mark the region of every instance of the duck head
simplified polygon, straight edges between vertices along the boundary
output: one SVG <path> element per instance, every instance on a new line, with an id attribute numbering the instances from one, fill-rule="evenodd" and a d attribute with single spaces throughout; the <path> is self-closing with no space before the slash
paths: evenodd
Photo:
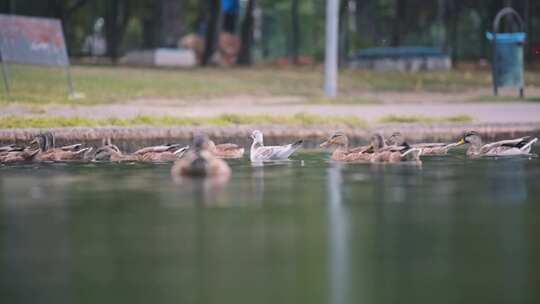
<path id="1" fill-rule="evenodd" d="M 200 152 L 205 150 L 209 150 L 211 146 L 210 141 L 207 135 L 205 134 L 196 134 L 193 139 L 193 147 L 195 151 L 196 152 Z"/>
<path id="2" fill-rule="evenodd" d="M 320 145 L 321 148 L 326 148 L 335 145 L 339 147 L 345 147 L 345 149 L 348 145 L 348 137 L 342 132 L 335 132 L 329 139 L 322 143 Z"/>
<path id="3" fill-rule="evenodd" d="M 47 151 L 49 147 L 48 146 L 48 141 L 45 135 L 43 134 L 38 134 L 30 143 L 30 148 L 33 150 L 39 150 L 43 152 Z"/>
<path id="4" fill-rule="evenodd" d="M 261 131 L 257 130 L 254 130 L 250 136 L 250 137 L 254 142 L 262 145 L 263 143 L 263 135 Z"/>
<path id="5" fill-rule="evenodd" d="M 97 149 L 94 156 L 94 160 L 97 161 L 110 161 L 112 156 L 114 155 L 118 155 L 119 151 L 117 147 L 113 145 L 106 145 L 108 146 L 103 146 Z"/>
<path id="6" fill-rule="evenodd" d="M 384 139 L 381 134 L 375 133 L 371 138 L 371 148 L 376 152 L 381 149 L 385 147 L 385 143 Z"/>
<path id="7" fill-rule="evenodd" d="M 390 145 L 400 146 L 404 145 L 405 141 L 405 140 L 403 136 L 400 132 L 394 132 L 387 140 L 387 144 Z"/>
<path id="8" fill-rule="evenodd" d="M 460 140 L 459 139 L 458 145 L 469 144 L 470 144 L 474 146 L 478 146 L 482 145 L 482 141 L 481 137 L 477 132 L 473 131 L 467 131 L 467 133 L 466 131 Z"/>

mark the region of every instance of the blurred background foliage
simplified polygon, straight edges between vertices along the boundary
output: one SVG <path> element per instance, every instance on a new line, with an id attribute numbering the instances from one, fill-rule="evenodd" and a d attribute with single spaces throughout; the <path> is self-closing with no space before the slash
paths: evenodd
<path id="1" fill-rule="evenodd" d="M 519 0 L 340 0 L 340 54 L 342 60 L 347 60 L 361 48 L 387 46 L 437 46 L 449 53 L 454 60 L 476 60 L 490 57 L 490 49 L 484 33 L 491 28 L 494 15 L 505 6 L 512 6 L 525 19 L 529 45 L 526 57 L 530 60 L 534 57 L 533 50 L 540 42 L 540 1 Z M 217 27 L 216 32 L 221 30 L 223 15 L 218 13 L 224 0 L 4 0 L 0 2 L 0 13 L 61 18 L 64 26 L 69 51 L 72 56 L 86 56 L 85 43 L 97 30 L 102 31 L 106 46 L 105 56 L 116 60 L 128 50 L 161 47 L 176 47 L 180 38 L 188 33 L 197 33 L 204 37 L 213 33 L 209 29 Z M 247 52 L 257 61 L 271 61 L 281 58 L 296 63 L 300 55 L 320 61 L 324 54 L 324 30 L 325 0 L 240 0 L 235 22 L 236 26 L 234 31 L 248 47 Z M 245 22 L 252 16 L 252 22 Z"/>

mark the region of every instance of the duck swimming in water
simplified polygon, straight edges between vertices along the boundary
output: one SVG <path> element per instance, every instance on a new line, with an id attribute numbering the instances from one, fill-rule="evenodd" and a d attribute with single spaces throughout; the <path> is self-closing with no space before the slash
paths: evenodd
<path id="1" fill-rule="evenodd" d="M 504 140 L 487 144 L 484 144 L 480 135 L 480 134 L 474 131 L 467 131 L 462 137 L 458 143 L 460 145 L 469 144 L 466 154 L 471 157 L 494 156 L 507 156 L 526 155 L 530 155 L 532 146 L 539 139 L 528 136 L 520 138 L 508 140 Z"/>
<path id="2" fill-rule="evenodd" d="M 354 161 L 369 161 L 371 157 L 371 154 L 366 152 L 372 147 L 370 146 L 363 146 L 349 149 L 349 141 L 347 136 L 342 132 L 335 132 L 329 139 L 319 145 L 321 148 L 325 148 L 333 146 L 337 146 L 330 158 L 335 161 L 353 162 Z"/>
<path id="3" fill-rule="evenodd" d="M 209 150 L 210 146 L 210 141 L 206 135 L 202 134 L 199 134 L 194 137 L 193 144 L 193 149 L 189 151 L 180 159 L 176 161 L 171 169 L 171 174 L 175 177 L 197 177 L 220 178 L 228 178 L 231 173 L 231 169 L 225 161 L 217 157 Z"/>
<path id="4" fill-rule="evenodd" d="M 55 147 L 55 137 L 53 133 L 49 132 L 45 132 L 36 136 L 30 145 L 37 148 L 39 152 L 34 158 L 35 161 L 66 161 L 83 160 L 86 154 L 92 150 L 91 146 L 84 149 L 82 144 L 76 144 L 62 147 L 58 148 Z"/>
<path id="5" fill-rule="evenodd" d="M 182 147 L 178 144 L 168 144 L 166 145 L 152 146 L 143 148 L 138 150 L 133 153 L 134 156 L 137 156 L 140 161 L 147 162 L 165 162 L 174 161 L 181 158 L 184 154 L 189 148 L 189 146 Z"/>
<path id="6" fill-rule="evenodd" d="M 223 158 L 239 158 L 243 157 L 244 152 L 244 148 L 243 148 L 238 145 L 230 143 L 217 144 L 217 145 L 212 141 L 210 139 L 209 144 L 209 149 L 216 157 Z"/>
<path id="7" fill-rule="evenodd" d="M 452 143 L 448 144 L 442 143 L 422 143 L 409 145 L 405 140 L 403 136 L 400 132 L 394 132 L 387 140 L 388 145 L 393 146 L 398 146 L 418 148 L 422 149 L 422 155 L 446 155 L 450 149 L 459 146 L 459 143 Z"/>
<path id="8" fill-rule="evenodd" d="M 8 146 L 0 147 L 0 164 L 4 163 L 5 164 L 19 163 L 28 162 L 34 161 L 34 157 L 41 151 L 37 149 L 32 150 L 32 149 L 28 147 L 22 147 L 14 145 L 10 145 Z"/>
<path id="9" fill-rule="evenodd" d="M 371 145 L 373 152 L 370 161 L 374 163 L 379 163 L 383 162 L 391 163 L 408 161 L 412 161 L 420 163 L 421 149 L 408 146 L 387 146 L 382 135 L 378 134 L 374 134 L 371 139 Z"/>
<path id="10" fill-rule="evenodd" d="M 302 146 L 303 140 L 299 140 L 291 144 L 280 146 L 264 146 L 263 137 L 262 131 L 255 130 L 251 135 L 253 142 L 251 146 L 250 154 L 250 158 L 252 162 L 256 162 L 276 160 L 286 160 L 296 151 Z"/>

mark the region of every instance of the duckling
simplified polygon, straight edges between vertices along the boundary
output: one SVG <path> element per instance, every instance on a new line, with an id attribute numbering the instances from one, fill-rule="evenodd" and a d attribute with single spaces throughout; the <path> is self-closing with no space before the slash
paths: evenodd
<path id="1" fill-rule="evenodd" d="M 137 150 L 132 154 L 138 156 L 140 160 L 146 162 L 165 162 L 174 161 L 182 157 L 189 148 L 189 146 L 182 147 L 178 144 L 169 144 L 165 145 L 147 147 Z"/>
<path id="2" fill-rule="evenodd" d="M 223 158 L 239 158 L 243 157 L 243 156 L 245 149 L 235 144 L 229 143 L 220 144 L 216 145 L 211 139 L 209 142 L 209 151 L 211 151 L 216 157 Z"/>
<path id="3" fill-rule="evenodd" d="M 225 161 L 213 155 L 211 151 L 209 151 L 210 145 L 208 137 L 203 134 L 199 134 L 194 137 L 193 144 L 193 150 L 189 151 L 184 157 L 176 161 L 175 162 L 171 169 L 171 174 L 175 177 L 191 177 L 228 178 L 231 173 L 231 169 Z"/>
<path id="4" fill-rule="evenodd" d="M 271 160 L 285 160 L 297 150 L 302 146 L 303 140 L 299 140 L 291 144 L 280 146 L 264 146 L 263 141 L 263 135 L 261 131 L 255 130 L 251 135 L 253 142 L 251 146 L 250 156 L 251 162 L 257 162 Z"/>
<path id="5" fill-rule="evenodd" d="M 332 146 L 338 146 L 331 155 L 331 159 L 337 161 L 343 161 L 347 162 L 352 161 L 360 161 L 364 160 L 367 161 L 371 159 L 371 154 L 367 152 L 371 146 L 365 146 L 357 147 L 353 149 L 349 149 L 349 145 L 348 138 L 343 132 L 336 132 L 326 141 L 320 144 L 320 148 L 326 148 Z"/>
<path id="6" fill-rule="evenodd" d="M 448 144 L 442 143 L 422 143 L 410 145 L 406 142 L 403 136 L 400 132 L 394 132 L 387 140 L 388 145 L 409 147 L 418 148 L 422 149 L 422 155 L 446 155 L 450 149 L 459 145 L 458 143 L 452 143 Z"/>
<path id="7" fill-rule="evenodd" d="M 420 162 L 421 149 L 408 146 L 387 146 L 385 142 L 383 137 L 379 134 L 374 134 L 371 139 L 371 147 L 374 152 L 370 160 L 372 162 L 387 162 L 392 163 L 406 161 L 411 161 Z"/>
<path id="8" fill-rule="evenodd" d="M 467 150 L 466 154 L 471 157 L 492 156 L 506 156 L 525 155 L 529 155 L 533 144 L 539 139 L 528 136 L 520 138 L 495 142 L 488 144 L 484 144 L 480 135 L 474 131 L 467 131 L 463 136 L 458 143 L 459 145 L 470 144 L 469 148 Z"/>

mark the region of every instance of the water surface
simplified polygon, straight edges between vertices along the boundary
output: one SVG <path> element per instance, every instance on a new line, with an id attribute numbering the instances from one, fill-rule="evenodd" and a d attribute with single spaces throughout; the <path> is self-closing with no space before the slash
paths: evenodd
<path id="1" fill-rule="evenodd" d="M 224 186 L 202 181 L 174 182 L 169 174 L 170 164 L 53 164 L 0 167 L 0 303 L 235 303 L 540 303 L 540 199 L 540 159 L 467 160 L 461 155 L 426 159 L 421 167 L 412 165 L 341 165 L 328 162 L 326 154 L 303 153 L 290 162 L 254 167 L 246 160 L 230 160 L 233 178 Z"/>

